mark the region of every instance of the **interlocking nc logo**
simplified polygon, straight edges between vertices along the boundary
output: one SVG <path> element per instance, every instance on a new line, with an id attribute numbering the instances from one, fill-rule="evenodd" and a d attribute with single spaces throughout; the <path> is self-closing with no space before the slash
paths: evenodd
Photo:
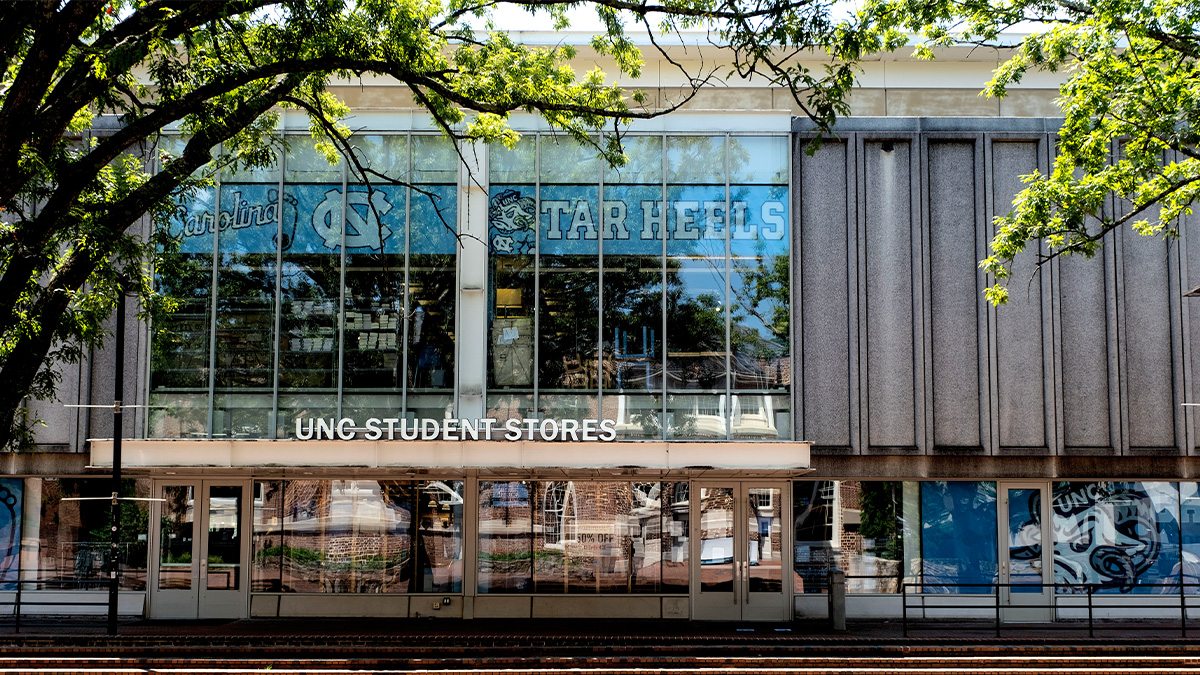
<path id="1" fill-rule="evenodd" d="M 366 248 L 381 252 L 383 243 L 391 236 L 392 230 L 386 225 L 381 224 L 378 218 L 387 214 L 393 206 L 382 192 L 374 191 L 369 196 L 367 192 L 351 192 L 347 193 L 345 240 L 345 248 Z M 342 202 L 342 192 L 336 188 L 324 192 L 324 200 L 313 210 L 312 221 L 313 230 L 323 239 L 326 248 L 335 249 L 342 245 L 342 234 L 337 225 Z"/>

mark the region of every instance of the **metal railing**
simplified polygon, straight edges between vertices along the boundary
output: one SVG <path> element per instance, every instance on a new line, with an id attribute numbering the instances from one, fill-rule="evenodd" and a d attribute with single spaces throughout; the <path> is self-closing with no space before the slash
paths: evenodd
<path id="1" fill-rule="evenodd" d="M 14 631 L 20 632 L 24 618 L 28 616 L 23 609 L 27 607 L 107 607 L 109 603 L 107 593 L 100 593 L 108 589 L 108 579 L 100 577 L 52 577 L 62 571 L 55 569 L 40 570 L 26 568 L 21 571 L 22 575 L 31 575 L 35 578 L 25 578 L 18 581 L 11 581 L 0 584 L 0 593 L 12 593 L 11 600 L 0 596 L 0 607 L 12 609 L 0 613 L 0 618 L 12 618 L 14 622 Z M 76 592 L 96 598 L 48 599 L 42 596 L 46 593 L 72 593 Z M 144 572 L 136 572 L 127 576 L 144 577 Z M 36 578 L 44 574 L 45 578 Z"/>
<path id="2" fill-rule="evenodd" d="M 1188 609 L 1200 609 L 1200 583 L 1171 582 L 1159 583 L 1138 583 L 1136 589 L 1160 589 L 1158 593 L 1110 593 L 1112 586 L 1084 583 L 1001 583 L 994 582 L 950 583 L 938 581 L 919 582 L 905 582 L 901 583 L 902 615 L 902 629 L 904 637 L 909 637 L 910 621 L 915 622 L 918 618 L 910 616 L 910 610 L 920 610 L 920 620 L 928 620 L 930 612 L 977 609 L 990 610 L 994 618 L 995 636 L 1000 637 L 1002 627 L 1006 625 L 1039 623 L 1064 625 L 1067 621 L 1082 622 L 1060 618 L 1059 613 L 1064 610 L 1086 610 L 1086 623 L 1089 638 L 1095 636 L 1097 610 L 1178 610 L 1179 629 L 1182 637 L 1187 639 L 1189 626 Z M 1004 614 L 1022 610 L 1044 610 L 1046 619 L 1005 620 Z M 1143 622 L 1139 624 L 1122 624 L 1122 630 L 1131 629 L 1161 630 L 1161 626 Z M 1086 596 L 1086 604 L 1066 603 L 1061 600 Z M 928 604 L 931 598 L 943 599 L 954 598 L 954 603 Z M 949 589 L 986 589 L 986 592 L 958 593 Z M 1049 600 L 1044 602 L 1027 602 L 1045 594 L 1048 589 Z M 1102 600 L 1120 598 L 1120 602 L 1096 602 L 1097 598 Z M 1144 615 L 1130 618 L 1145 619 Z M 1008 593 L 1001 593 L 1001 589 L 1008 589 Z M 1026 591 L 1014 593 L 1012 589 Z"/>

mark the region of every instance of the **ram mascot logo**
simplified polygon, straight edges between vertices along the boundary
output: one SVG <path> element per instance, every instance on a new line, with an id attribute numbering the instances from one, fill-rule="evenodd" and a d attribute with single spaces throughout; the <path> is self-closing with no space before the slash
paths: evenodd
<path id="1" fill-rule="evenodd" d="M 536 218 L 536 205 L 534 199 L 515 190 L 508 189 L 500 192 L 492 198 L 489 213 L 489 242 L 493 252 L 505 254 L 529 254 L 534 251 L 535 243 L 534 225 Z"/>

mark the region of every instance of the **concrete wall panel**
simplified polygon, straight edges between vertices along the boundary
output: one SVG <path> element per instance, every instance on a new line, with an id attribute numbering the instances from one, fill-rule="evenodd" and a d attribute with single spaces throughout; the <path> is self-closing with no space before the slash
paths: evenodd
<path id="1" fill-rule="evenodd" d="M 1109 378 L 1109 356 L 1110 336 L 1106 294 L 1106 272 L 1104 255 L 1090 260 L 1075 256 L 1065 256 L 1058 261 L 1059 346 L 1063 408 L 1064 453 L 1110 454 L 1115 452 L 1115 444 L 1110 433 Z"/>
<path id="2" fill-rule="evenodd" d="M 979 321 L 980 286 L 977 268 L 977 228 L 981 219 L 976 211 L 977 169 L 976 146 L 974 140 L 929 142 L 927 156 L 927 206 L 929 222 L 930 292 L 931 332 L 933 447 L 980 451 L 984 445 L 981 433 L 981 377 Z"/>
<path id="3" fill-rule="evenodd" d="M 796 205 L 800 291 L 797 295 L 802 319 L 799 347 L 801 358 L 801 437 L 814 440 L 829 450 L 845 452 L 858 445 L 851 432 L 851 350 L 850 286 L 854 265 L 849 255 L 851 248 L 848 184 L 847 178 L 848 144 L 831 140 L 812 156 L 807 156 L 799 145 L 795 150 L 798 165 L 794 174 L 798 198 Z"/>
<path id="4" fill-rule="evenodd" d="M 1172 452 L 1176 442 L 1174 420 L 1176 413 L 1172 351 L 1177 343 L 1171 331 L 1171 303 L 1168 279 L 1169 245 L 1160 238 L 1149 238 L 1138 235 L 1128 228 L 1121 228 L 1119 256 L 1123 284 L 1120 299 L 1123 329 L 1124 380 L 1126 397 L 1128 446 L 1131 453 L 1145 453 Z"/>
<path id="5" fill-rule="evenodd" d="M 1044 352 L 1043 273 L 1037 271 L 1034 255 L 1019 256 L 1012 267 L 1009 303 L 995 313 L 996 339 L 998 442 L 1000 451 L 1043 451 L 1048 445 L 1046 411 L 1046 364 Z M 991 143 L 991 196 L 994 215 L 1009 212 L 1013 196 L 1023 187 L 1019 177 L 1038 167 L 1039 144 L 1035 142 L 1003 142 Z"/>
<path id="6" fill-rule="evenodd" d="M 872 141 L 863 144 L 862 151 L 865 190 L 863 194 L 865 233 L 865 297 L 861 298 L 866 328 L 866 368 L 862 378 L 867 390 L 867 446 L 900 453 L 916 449 L 915 350 L 913 331 L 915 287 L 913 281 L 913 240 L 918 231 L 914 228 L 911 162 L 913 147 L 908 142 Z"/>

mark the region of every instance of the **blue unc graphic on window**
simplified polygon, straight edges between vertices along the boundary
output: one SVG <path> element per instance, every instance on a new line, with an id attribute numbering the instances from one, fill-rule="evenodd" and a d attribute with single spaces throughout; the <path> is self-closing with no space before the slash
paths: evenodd
<path id="1" fill-rule="evenodd" d="M 1100 592 L 1131 593 L 1174 593 L 1184 571 L 1180 556 L 1179 495 L 1177 484 L 1168 482 L 1060 482 L 1055 485 L 1052 506 L 1054 534 L 1054 565 L 1056 582 L 1063 584 L 1095 584 Z"/>
<path id="2" fill-rule="evenodd" d="M 596 186 L 552 185 L 543 186 L 538 200 L 534 186 L 496 185 L 491 188 L 489 216 L 489 244 L 494 255 L 532 254 L 538 245 L 543 255 L 596 255 L 596 241 L 602 239 L 605 255 L 660 255 L 664 230 L 668 240 L 675 243 L 679 254 L 724 257 L 724 242 L 728 237 L 734 249 L 785 248 L 788 235 L 787 189 L 781 186 L 735 186 L 730 188 L 730 200 L 724 199 L 725 188 L 685 187 L 671 189 L 665 202 L 662 189 L 655 186 L 605 186 L 602 204 L 596 203 Z"/>
<path id="3" fill-rule="evenodd" d="M 12 590 L 18 577 L 21 536 L 23 480 L 12 478 L 0 479 L 0 589 Z"/>
<path id="4" fill-rule="evenodd" d="M 344 193 L 339 184 L 288 184 L 281 198 L 277 184 L 224 184 L 220 191 L 220 218 L 214 217 L 216 205 L 211 191 L 200 191 L 180 201 L 167 231 L 180 244 L 180 253 L 201 254 L 211 251 L 211 233 L 223 232 L 222 246 L 231 240 L 238 254 L 273 253 L 278 245 L 283 252 L 320 253 L 338 253 L 343 245 L 351 253 L 403 253 L 405 246 L 405 221 L 411 217 L 411 253 L 455 253 L 455 190 L 453 186 L 435 185 L 423 186 L 408 198 L 409 188 L 393 186 L 377 186 L 369 190 L 364 186 L 352 186 Z"/>

